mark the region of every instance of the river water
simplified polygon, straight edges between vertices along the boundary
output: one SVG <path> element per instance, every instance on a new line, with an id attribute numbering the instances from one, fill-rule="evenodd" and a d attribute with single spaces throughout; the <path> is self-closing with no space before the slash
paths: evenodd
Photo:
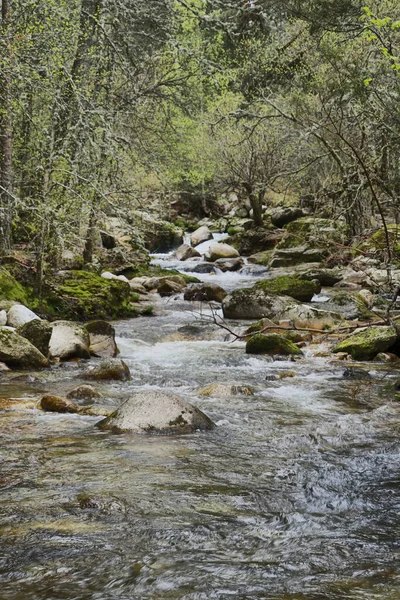
<path id="1" fill-rule="evenodd" d="M 400 596 L 400 489 L 399 456 L 400 411 L 389 385 L 395 376 L 369 364 L 371 379 L 352 381 L 343 378 L 344 365 L 327 357 L 314 357 L 325 345 L 307 347 L 304 359 L 293 362 L 246 355 L 243 344 L 211 324 L 209 310 L 177 298 L 155 299 L 156 316 L 115 323 L 121 355 L 131 368 L 132 382 L 97 385 L 104 397 L 99 403 L 109 408 L 118 406 L 132 391 L 145 387 L 177 393 L 201 407 L 218 425 L 212 432 L 183 436 L 116 435 L 97 431 L 94 417 L 48 414 L 32 409 L 2 410 L 0 461 L 0 600 L 126 600 L 136 599 L 223 600 L 231 598 L 277 600 L 398 600 Z M 38 374 L 34 383 L 1 378 L 0 396 L 37 399 L 44 391 L 63 394 L 81 382 L 82 364 L 72 363 Z M 231 382 L 254 386 L 255 396 L 209 397 L 198 396 L 199 388 L 214 382 Z M 218 274 L 228 287 L 250 284 L 257 275 Z M 284 371 L 289 378 L 270 380 Z M 239 330 L 241 323 L 229 324 Z"/>

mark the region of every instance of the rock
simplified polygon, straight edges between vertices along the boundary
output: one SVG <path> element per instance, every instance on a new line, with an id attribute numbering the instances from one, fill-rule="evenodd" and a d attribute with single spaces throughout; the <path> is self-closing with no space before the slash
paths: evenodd
<path id="1" fill-rule="evenodd" d="M 117 356 L 119 351 L 115 339 L 115 330 L 107 321 L 93 321 L 85 325 L 85 330 L 89 333 L 90 345 L 89 349 L 91 355 L 104 358 L 111 358 Z"/>
<path id="2" fill-rule="evenodd" d="M 201 254 L 194 248 L 186 244 L 183 244 L 174 252 L 176 260 L 185 261 L 191 258 L 197 257 L 201 257 Z"/>
<path id="3" fill-rule="evenodd" d="M 90 352 L 89 350 L 90 340 L 88 332 L 82 327 L 75 323 L 64 321 L 57 321 L 52 324 L 52 332 L 49 349 L 51 356 L 64 360 L 68 360 L 72 358 L 90 358 Z"/>
<path id="4" fill-rule="evenodd" d="M 391 363 L 399 361 L 399 357 L 396 355 L 392 353 L 385 352 L 385 353 L 382 352 L 377 354 L 373 360 L 375 362 L 387 363 Z"/>
<path id="5" fill-rule="evenodd" d="M 333 294 L 328 301 L 323 303 L 324 309 L 329 311 L 333 311 L 340 314 L 344 319 L 351 320 L 361 318 L 367 320 L 374 316 L 367 308 L 363 297 L 358 295 L 359 294 L 344 292 L 338 292 Z"/>
<path id="6" fill-rule="evenodd" d="M 177 294 L 182 292 L 187 285 L 183 277 L 179 276 L 167 276 L 161 277 L 159 279 L 157 290 L 161 297 Z"/>
<path id="7" fill-rule="evenodd" d="M 9 309 L 7 316 L 7 325 L 12 327 L 17 328 L 31 321 L 40 318 L 29 309 L 24 306 L 19 304 L 16 304 Z"/>
<path id="8" fill-rule="evenodd" d="M 289 276 L 280 276 L 272 279 L 260 280 L 254 287 L 258 289 L 261 289 L 267 293 L 274 293 L 279 295 L 288 296 L 303 302 L 310 302 L 313 296 L 321 291 L 321 286 L 319 282 L 306 280 L 297 278 L 298 277 L 287 275 Z"/>
<path id="9" fill-rule="evenodd" d="M 53 312 L 66 318 L 85 321 L 97 319 L 111 319 L 135 316 L 135 309 L 131 306 L 132 294 L 129 284 L 116 278 L 107 279 L 86 271 L 64 271 L 56 274 L 51 282 L 51 288 L 47 287 L 45 291 L 46 302 Z"/>
<path id="10" fill-rule="evenodd" d="M 148 292 L 144 286 L 136 282 L 132 281 L 130 281 L 129 284 L 132 291 L 137 293 L 139 294 L 146 295 L 149 293 Z"/>
<path id="11" fill-rule="evenodd" d="M 323 249 L 313 248 L 303 245 L 285 249 L 276 249 L 271 260 L 270 265 L 271 268 L 275 268 L 292 266 L 304 263 L 310 263 L 319 262 L 322 260 L 326 253 Z"/>
<path id="12" fill-rule="evenodd" d="M 207 283 L 202 283 L 200 284 L 192 284 L 185 290 L 184 295 L 184 300 L 189 301 L 203 301 L 207 302 L 211 301 L 220 302 L 227 296 L 227 292 L 221 287 L 215 284 Z"/>
<path id="13" fill-rule="evenodd" d="M 115 433 L 129 432 L 136 433 L 160 433 L 165 434 L 180 433 L 184 434 L 202 430 L 211 429 L 214 425 L 211 419 L 194 406 L 188 403 L 178 396 L 153 390 L 145 390 L 135 394 L 120 406 L 118 410 L 109 417 L 96 425 L 102 430 L 110 430 Z"/>
<path id="14" fill-rule="evenodd" d="M 254 391 L 252 387 L 247 385 L 234 384 L 224 383 L 213 383 L 197 391 L 197 394 L 200 396 L 210 397 L 214 396 L 219 397 L 226 397 L 235 396 L 239 395 L 250 396 L 254 395 Z"/>
<path id="15" fill-rule="evenodd" d="M 207 260 L 214 262 L 222 258 L 235 258 L 239 257 L 239 253 L 236 249 L 229 245 L 225 243 L 216 242 L 216 243 L 211 244 L 209 249 L 206 255 Z"/>
<path id="16" fill-rule="evenodd" d="M 207 226 L 201 226 L 192 233 L 190 237 L 191 239 L 192 246 L 196 246 L 202 243 L 203 242 L 213 239 L 213 235 L 210 230 Z"/>
<path id="17" fill-rule="evenodd" d="M 343 272 L 339 269 L 334 268 L 330 269 L 319 268 L 317 269 L 312 269 L 303 273 L 298 277 L 301 279 L 314 280 L 318 280 L 321 286 L 327 287 L 331 287 L 340 282 L 343 278 Z"/>
<path id="18" fill-rule="evenodd" d="M 215 265 L 212 263 L 206 262 L 202 262 L 195 266 L 192 271 L 196 273 L 206 274 L 211 273 L 215 273 Z"/>
<path id="19" fill-rule="evenodd" d="M 80 270 L 83 266 L 83 261 L 82 252 L 78 248 L 75 252 L 71 250 L 66 250 L 62 251 L 61 256 L 61 264 L 63 269 Z"/>
<path id="20" fill-rule="evenodd" d="M 372 378 L 369 372 L 364 369 L 353 367 L 349 367 L 344 370 L 342 377 L 346 379 L 355 380 L 363 380 L 372 379 Z"/>
<path id="21" fill-rule="evenodd" d="M 309 332 L 296 331 L 291 328 L 291 321 L 279 321 L 280 327 L 269 319 L 263 318 L 252 325 L 243 333 L 247 336 L 245 339 L 246 341 L 252 337 L 256 333 L 262 333 L 269 334 L 276 333 L 284 337 L 294 343 L 297 344 L 311 341 L 312 336 Z"/>
<path id="22" fill-rule="evenodd" d="M 26 339 L 7 328 L 3 327 L 0 330 L 0 360 L 10 367 L 20 368 L 24 369 L 29 368 L 35 369 L 48 367 L 49 363 L 46 357 L 34 346 Z"/>
<path id="23" fill-rule="evenodd" d="M 300 218 L 306 216 L 301 208 L 286 208 L 278 209 L 272 212 L 271 217 L 271 222 L 275 227 L 281 228 L 286 225 Z"/>
<path id="24" fill-rule="evenodd" d="M 19 327 L 17 333 L 26 339 L 32 344 L 46 357 L 49 355 L 49 345 L 53 329 L 50 323 L 47 321 L 39 319 L 34 319 Z"/>
<path id="25" fill-rule="evenodd" d="M 131 379 L 131 376 L 129 368 L 125 362 L 119 359 L 106 359 L 95 365 L 91 365 L 88 369 L 86 369 L 83 375 L 85 378 L 97 381 L 104 380 L 113 380 L 126 381 Z"/>
<path id="26" fill-rule="evenodd" d="M 222 303 L 224 317 L 230 319 L 248 319 L 275 318 L 283 314 L 291 308 L 296 305 L 296 301 L 286 296 L 279 296 L 275 294 L 267 294 L 264 290 L 255 288 L 237 289 L 225 298 Z"/>
<path id="27" fill-rule="evenodd" d="M 243 267 L 243 259 L 239 258 L 222 258 L 215 261 L 214 265 L 223 272 L 238 271 Z"/>
<path id="28" fill-rule="evenodd" d="M 67 399 L 62 398 L 54 395 L 49 394 L 42 397 L 40 403 L 41 409 L 48 412 L 65 413 L 76 413 L 80 410 L 78 406 L 73 402 Z"/>
<path id="29" fill-rule="evenodd" d="M 280 355 L 286 356 L 287 355 L 302 355 L 302 351 L 292 342 L 287 339 L 283 336 L 278 334 L 255 334 L 246 344 L 246 354 L 257 354 Z"/>
<path id="30" fill-rule="evenodd" d="M 364 329 L 356 332 L 342 341 L 333 348 L 332 352 L 336 353 L 341 352 L 347 352 L 356 360 L 372 360 L 378 353 L 386 351 L 395 344 L 397 338 L 397 334 L 394 327 L 376 326 Z"/>
<path id="31" fill-rule="evenodd" d="M 13 301 L 13 303 L 18 302 L 24 305 L 27 303 L 27 297 L 24 289 L 21 284 L 17 282 L 13 276 L 5 269 L 0 267 L 0 299 L 3 300 Z M 4 305 L 0 307 L 1 309 L 9 310 Z"/>
<path id="32" fill-rule="evenodd" d="M 117 279 L 117 276 L 115 274 L 106 271 L 106 272 L 101 273 L 101 277 L 108 280 Z"/>
<path id="33" fill-rule="evenodd" d="M 4 363 L 2 362 L 0 362 L 0 372 L 9 371 L 10 371 L 9 367 Z"/>
<path id="34" fill-rule="evenodd" d="M 0 310 L 0 327 L 5 326 L 7 323 L 7 312 L 4 310 Z"/>
<path id="35" fill-rule="evenodd" d="M 339 313 L 318 309 L 307 305 L 300 304 L 288 308 L 282 315 L 282 317 L 290 321 L 295 327 L 302 328 L 313 329 L 328 330 L 337 325 L 340 324 L 343 318 Z"/>
<path id="36" fill-rule="evenodd" d="M 247 256 L 253 255 L 257 253 L 273 250 L 285 234 L 283 231 L 272 230 L 259 227 L 243 233 L 242 234 L 234 235 L 232 239 L 232 244 L 238 248 L 240 255 Z"/>
<path id="37" fill-rule="evenodd" d="M 274 251 L 272 250 L 268 250 L 266 251 L 260 252 L 253 254 L 248 258 L 248 262 L 252 264 L 262 265 L 263 266 L 267 266 L 270 264 Z"/>
<path id="38" fill-rule="evenodd" d="M 69 392 L 66 396 L 67 399 L 74 399 L 89 400 L 101 398 L 102 396 L 93 386 L 85 384 L 78 386 Z"/>

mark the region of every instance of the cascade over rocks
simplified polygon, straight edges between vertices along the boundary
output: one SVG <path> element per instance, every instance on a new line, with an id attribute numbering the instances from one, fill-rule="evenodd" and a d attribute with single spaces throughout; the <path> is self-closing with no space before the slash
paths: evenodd
<path id="1" fill-rule="evenodd" d="M 91 355 L 104 358 L 115 357 L 118 353 L 118 348 L 115 339 L 115 330 L 107 321 L 93 321 L 85 325 L 85 329 L 89 334 L 90 344 L 89 348 Z"/>
<path id="2" fill-rule="evenodd" d="M 119 359 L 110 359 L 105 359 L 94 365 L 90 365 L 83 373 L 84 378 L 97 381 L 106 380 L 113 380 L 126 381 L 132 379 L 128 365 L 123 361 Z"/>
<path id="3" fill-rule="evenodd" d="M 184 300 L 189 301 L 198 301 L 207 302 L 211 301 L 220 302 L 227 296 L 227 292 L 221 287 L 215 284 L 207 283 L 202 283 L 200 284 L 192 284 L 185 290 L 184 295 Z"/>
<path id="4" fill-rule="evenodd" d="M 32 344 L 28 340 L 6 327 L 0 327 L 0 361 L 5 363 L 7 366 L 24 369 L 32 369 L 49 367 L 49 363 L 46 357 Z"/>
<path id="5" fill-rule="evenodd" d="M 183 434 L 193 433 L 198 430 L 210 430 L 214 425 L 210 418 L 196 407 L 190 404 L 177 395 L 165 393 L 153 390 L 144 390 L 135 394 L 121 405 L 111 416 L 97 424 L 100 430 L 110 430 L 115 433 L 121 433 L 125 432 L 136 433 Z"/>
<path id="6" fill-rule="evenodd" d="M 266 292 L 261 288 L 252 288 L 238 289 L 224 299 L 222 305 L 224 317 L 230 319 L 260 319 L 264 317 L 273 319 L 284 313 L 297 304 L 297 301 L 287 296 L 280 296 L 276 294 L 271 294 Z"/>
<path id="7" fill-rule="evenodd" d="M 53 330 L 52 325 L 47 321 L 38 319 L 34 319 L 26 323 L 17 329 L 17 333 L 26 339 L 32 344 L 46 357 L 49 355 L 49 345 Z"/>
<path id="8" fill-rule="evenodd" d="M 50 355 L 63 361 L 75 358 L 90 358 L 90 353 L 89 348 L 90 342 L 89 333 L 82 327 L 75 323 L 66 321 L 57 321 L 52 324 L 52 333 L 49 347 Z"/>

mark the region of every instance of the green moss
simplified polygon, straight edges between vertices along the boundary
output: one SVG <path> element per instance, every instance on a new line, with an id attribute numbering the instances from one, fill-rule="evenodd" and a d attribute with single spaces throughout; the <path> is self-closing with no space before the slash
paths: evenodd
<path id="1" fill-rule="evenodd" d="M 81 320 L 106 319 L 120 318 L 133 316 L 137 313 L 131 305 L 139 295 L 132 293 L 128 283 L 115 279 L 107 280 L 95 274 L 84 271 L 68 271 L 47 286 L 44 299 L 45 307 L 50 314 L 60 317 Z"/>
<path id="2" fill-rule="evenodd" d="M 28 301 L 27 295 L 25 290 L 20 283 L 18 283 L 15 279 L 6 269 L 0 268 L 0 299 L 8 300 L 12 300 L 27 305 Z"/>
<path id="3" fill-rule="evenodd" d="M 262 334 L 256 334 L 246 343 L 246 353 L 251 354 L 285 355 L 302 355 L 302 351 L 292 342 L 282 335 L 276 334 L 270 334 L 266 335 Z"/>
<path id="4" fill-rule="evenodd" d="M 346 352 L 351 355 L 354 360 L 372 360 L 379 352 L 384 352 L 396 343 L 397 335 L 396 330 L 392 327 L 376 326 L 378 327 L 371 327 L 348 337 L 334 347 L 333 352 Z"/>
<path id="5" fill-rule="evenodd" d="M 254 254 L 249 258 L 249 262 L 260 265 L 267 266 L 268 266 L 271 260 L 274 251 L 272 250 L 269 250 L 260 252 Z"/>
<path id="6" fill-rule="evenodd" d="M 268 293 L 272 293 L 289 296 L 300 301 L 307 302 L 311 301 L 314 294 L 319 293 L 321 288 L 320 284 L 313 281 L 310 281 L 299 279 L 294 276 L 282 276 L 271 279 L 259 281 L 254 287 L 262 290 Z"/>

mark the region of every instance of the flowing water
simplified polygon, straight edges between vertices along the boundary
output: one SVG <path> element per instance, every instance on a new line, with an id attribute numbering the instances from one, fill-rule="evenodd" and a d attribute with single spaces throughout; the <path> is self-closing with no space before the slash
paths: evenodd
<path id="1" fill-rule="evenodd" d="M 340 362 L 312 356 L 324 346 L 307 348 L 305 358 L 294 362 L 245 355 L 243 344 L 212 324 L 209 311 L 175 298 L 155 301 L 157 316 L 115 323 L 121 355 L 131 368 L 131 383 L 104 383 L 96 387 L 103 393 L 102 406 L 115 407 L 134 390 L 149 388 L 175 392 L 199 406 L 218 424 L 212 432 L 181 436 L 114 435 L 96 430 L 94 417 L 46 414 L 31 408 L 1 411 L 0 529 L 0 600 L 57 600 L 206 599 L 327 600 L 398 600 L 400 596 L 400 489 L 399 454 L 400 410 L 387 385 L 396 375 L 370 369 L 372 379 L 349 381 L 343 378 L 344 367 Z M 2 377 L 0 397 L 37 398 L 45 391 L 62 394 L 81 382 L 82 365 L 74 362 L 39 374 L 33 383 Z M 199 387 L 218 381 L 252 385 L 256 395 L 208 398 L 198 395 Z M 249 283 L 249 275 L 226 274 L 226 286 Z M 291 375 L 277 381 L 269 376 Z"/>

